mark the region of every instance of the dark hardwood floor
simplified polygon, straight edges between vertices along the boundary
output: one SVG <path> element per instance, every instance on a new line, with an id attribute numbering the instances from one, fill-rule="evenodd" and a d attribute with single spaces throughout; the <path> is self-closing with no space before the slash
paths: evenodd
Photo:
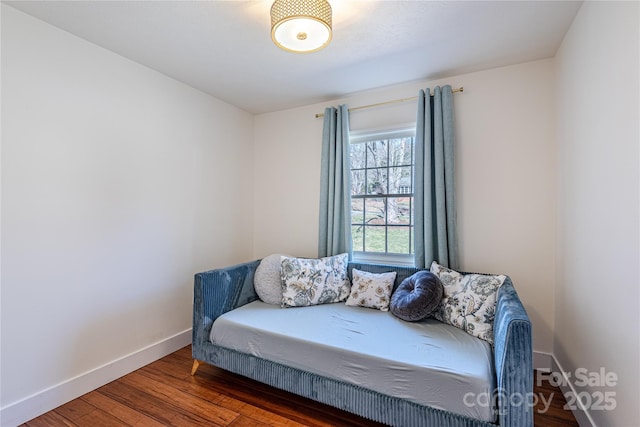
<path id="1" fill-rule="evenodd" d="M 196 375 L 192 377 L 190 373 L 192 363 L 190 346 L 180 350 L 28 422 L 23 427 L 88 426 L 231 426 L 237 427 L 254 426 L 377 426 L 381 425 L 356 416 L 262 384 L 205 364 L 201 365 Z M 535 394 L 545 396 L 545 401 L 552 400 L 547 413 L 537 413 L 545 407 L 540 398 L 535 414 L 535 426 L 578 426 L 571 412 L 563 409 L 565 401 L 560 390 L 546 383 L 535 386 Z"/>

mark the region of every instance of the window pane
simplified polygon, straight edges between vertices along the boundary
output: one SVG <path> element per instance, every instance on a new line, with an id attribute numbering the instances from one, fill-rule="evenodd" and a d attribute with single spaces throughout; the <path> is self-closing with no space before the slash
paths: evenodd
<path id="1" fill-rule="evenodd" d="M 366 143 L 367 151 L 367 156 L 366 167 L 369 168 L 376 167 L 387 166 L 387 156 L 388 158 L 387 149 L 387 143 L 386 139 L 381 141 L 370 141 Z"/>
<path id="2" fill-rule="evenodd" d="M 411 166 L 407 166 L 403 167 L 394 167 L 388 169 L 389 181 L 389 194 L 409 194 L 413 192 L 412 185 L 412 181 Z"/>
<path id="3" fill-rule="evenodd" d="M 364 199 L 351 199 L 352 212 L 351 210 L 352 219 L 351 220 L 352 224 L 364 224 Z"/>
<path id="4" fill-rule="evenodd" d="M 405 254 L 409 254 L 410 252 L 409 240 L 410 236 L 410 227 L 394 226 L 388 226 L 388 252 L 393 253 Z"/>
<path id="5" fill-rule="evenodd" d="M 363 241 L 363 235 L 364 227 L 362 226 L 352 226 L 352 239 L 353 251 L 362 251 L 364 250 Z"/>
<path id="6" fill-rule="evenodd" d="M 364 195 L 365 185 L 365 170 L 357 170 L 355 171 L 351 171 L 351 195 Z"/>
<path id="7" fill-rule="evenodd" d="M 389 140 L 389 166 L 397 166 L 412 165 L 412 153 L 413 147 L 412 138 L 407 137 L 403 138 L 398 138 Z"/>
<path id="8" fill-rule="evenodd" d="M 377 168 L 373 169 L 367 169 L 367 194 L 387 194 L 387 173 L 388 169 L 384 168 Z"/>
<path id="9" fill-rule="evenodd" d="M 370 225 L 384 225 L 386 220 L 386 213 L 385 198 L 372 198 L 370 199 L 365 199 L 365 222 Z"/>
<path id="10" fill-rule="evenodd" d="M 389 198 L 387 202 L 387 220 L 389 224 L 404 224 L 408 225 L 411 224 L 411 210 L 412 206 L 410 197 L 404 197 L 402 198 Z"/>
<path id="11" fill-rule="evenodd" d="M 365 251 L 370 252 L 385 252 L 385 226 L 365 226 Z"/>
<path id="12" fill-rule="evenodd" d="M 350 161 L 351 169 L 357 169 L 365 167 L 365 157 L 366 145 L 367 144 L 363 143 L 350 144 Z"/>

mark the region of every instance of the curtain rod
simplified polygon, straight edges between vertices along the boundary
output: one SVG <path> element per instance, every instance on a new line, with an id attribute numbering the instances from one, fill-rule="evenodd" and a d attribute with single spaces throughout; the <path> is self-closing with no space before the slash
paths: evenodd
<path id="1" fill-rule="evenodd" d="M 374 104 L 367 105 L 351 108 L 350 107 L 348 111 L 350 112 L 362 109 L 370 108 L 385 105 L 392 104 L 401 103 L 417 99 L 417 96 L 407 98 L 403 98 L 395 100 L 387 101 Z M 452 89 L 452 92 L 456 93 L 457 92 L 463 92 L 464 88 L 461 87 L 459 88 Z M 319 113 L 315 115 L 315 118 L 320 118 L 324 117 L 324 113 Z"/>

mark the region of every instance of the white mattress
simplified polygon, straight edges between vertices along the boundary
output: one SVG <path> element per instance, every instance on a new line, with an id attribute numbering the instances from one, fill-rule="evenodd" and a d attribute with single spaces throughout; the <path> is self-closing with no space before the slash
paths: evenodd
<path id="1" fill-rule="evenodd" d="M 415 323 L 404 322 L 390 313 L 361 307 L 350 307 L 340 303 L 286 309 L 256 301 L 222 315 L 214 322 L 210 337 L 214 344 L 331 378 L 355 384 L 381 393 L 406 399 L 422 404 L 490 422 L 496 421 L 493 406 L 479 405 L 493 395 L 495 385 L 491 347 L 487 342 L 471 336 L 459 329 L 431 319 Z"/>

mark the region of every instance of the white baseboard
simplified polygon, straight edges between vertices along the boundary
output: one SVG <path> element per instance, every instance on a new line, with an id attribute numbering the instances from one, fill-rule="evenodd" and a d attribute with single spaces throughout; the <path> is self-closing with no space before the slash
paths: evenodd
<path id="1" fill-rule="evenodd" d="M 571 379 L 567 377 L 566 373 L 567 371 L 560 364 L 556 358 L 552 355 L 553 366 L 552 367 L 552 372 L 557 372 L 562 374 L 563 380 L 559 385 L 562 392 L 565 396 L 569 393 L 574 396 L 578 395 Z M 572 410 L 572 411 L 580 427 L 596 427 L 596 424 L 590 415 L 588 410 L 581 403 L 579 398 L 574 402 L 577 408 Z"/>
<path id="2" fill-rule="evenodd" d="M 7 405 L 0 409 L 0 426 L 5 427 L 13 427 L 19 425 L 104 385 L 182 348 L 191 343 L 191 328 L 184 331 L 89 371 L 20 400 Z"/>

